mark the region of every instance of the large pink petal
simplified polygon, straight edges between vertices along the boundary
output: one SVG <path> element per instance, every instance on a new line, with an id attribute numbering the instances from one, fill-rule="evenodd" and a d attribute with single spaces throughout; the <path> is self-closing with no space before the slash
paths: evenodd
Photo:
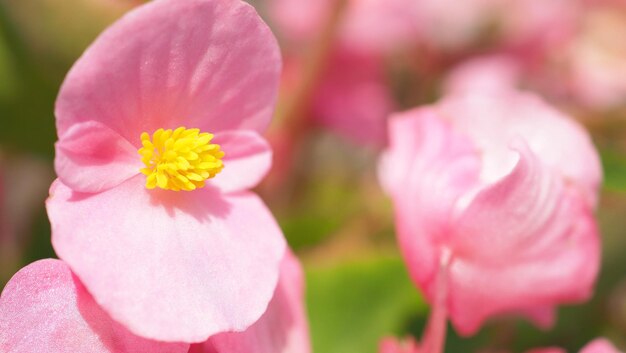
<path id="1" fill-rule="evenodd" d="M 244 332 L 236 333 L 223 333 L 213 336 L 203 344 L 192 347 L 192 352 L 203 353 L 309 353 L 311 349 L 306 315 L 304 305 L 304 281 L 302 269 L 296 257 L 289 250 L 282 261 L 280 279 L 272 300 L 263 316 L 253 325 Z"/>
<path id="2" fill-rule="evenodd" d="M 113 187 L 139 173 L 140 168 L 144 167 L 140 159 L 136 148 L 120 135 L 101 123 L 93 121 L 72 125 L 60 139 L 56 146 L 55 168 L 60 180 L 74 190 L 81 192 L 96 193 Z"/>
<path id="3" fill-rule="evenodd" d="M 215 188 L 207 187 L 191 192 L 174 192 L 162 190 L 148 190 L 144 187 L 145 176 L 139 175 L 111 189 L 95 195 L 76 193 L 58 181 L 53 184 L 47 206 L 52 226 L 52 243 L 59 257 L 66 261 L 99 303 L 113 318 L 127 326 L 132 332 L 150 338 L 166 341 L 200 342 L 219 332 L 245 329 L 260 317 L 270 300 L 278 279 L 280 261 L 285 249 L 284 239 L 271 214 L 257 196 L 249 193 L 221 195 Z"/>
<path id="4" fill-rule="evenodd" d="M 271 168 L 272 162 L 272 153 L 271 148 L 267 141 L 257 133 L 251 130 L 233 130 L 216 134 L 213 142 L 219 144 L 225 153 L 223 160 L 224 164 L 223 170 L 215 177 L 209 180 L 208 183 L 220 189 L 222 193 L 239 191 L 249 189 L 254 187 L 261 181 Z"/>
<path id="5" fill-rule="evenodd" d="M 38 261 L 20 270 L 9 282 L 4 289 L 0 298 L 0 351 L 7 353 L 53 352 L 58 353 L 126 353 L 143 352 L 166 353 L 187 352 L 189 346 L 185 344 L 162 343 L 135 336 L 122 326 L 111 319 L 96 303 L 80 282 L 71 272 L 68 266 L 59 260 L 48 259 Z"/>
<path id="6" fill-rule="evenodd" d="M 453 96 L 439 104 L 440 113 L 451 120 L 456 129 L 468 135 L 482 152 L 483 165 L 481 174 L 484 180 L 491 182 L 499 179 L 509 171 L 515 159 L 508 147 L 511 140 L 518 137 L 523 138 L 542 163 L 553 169 L 554 173 L 562 175 L 569 183 L 578 188 L 591 205 L 595 205 L 602 174 L 598 155 L 587 132 L 575 121 L 548 105 L 535 95 L 508 90 L 499 94 L 479 92 L 471 94 Z"/>
<path id="7" fill-rule="evenodd" d="M 477 183 L 480 161 L 472 143 L 467 139 L 453 130 L 451 125 L 438 117 L 435 110 L 428 108 L 422 108 L 395 115 L 389 121 L 390 147 L 384 154 L 379 167 L 379 172 L 382 184 L 393 199 L 396 218 L 396 226 L 400 247 L 412 278 L 429 294 L 435 273 L 438 268 L 441 244 L 447 242 L 449 235 L 448 222 L 461 196 Z"/>
<path id="8" fill-rule="evenodd" d="M 577 193 L 565 188 L 524 144 L 516 145 L 520 158 L 513 170 L 503 179 L 479 192 L 451 225 L 453 236 L 450 244 L 454 257 L 450 270 L 450 317 L 458 331 L 463 334 L 472 334 L 478 330 L 483 321 L 494 314 L 509 313 L 523 313 L 542 326 L 550 326 L 553 320 L 553 307 L 559 304 L 579 302 L 590 298 L 599 266 L 599 237 L 590 207 Z"/>
<path id="9" fill-rule="evenodd" d="M 261 131 L 269 124 L 276 97 L 281 63 L 279 50 L 275 38 L 250 5 L 238 0 L 157 0 L 141 6 L 130 12 L 100 35 L 76 63 L 66 78 L 57 100 L 56 111 L 58 134 L 62 137 L 73 124 L 93 120 L 104 124 L 138 146 L 141 132 L 154 132 L 157 128 L 196 127 L 209 132 L 216 132 L 228 129 L 245 128 Z"/>
<path id="10" fill-rule="evenodd" d="M 512 143 L 511 149 L 519 153 L 519 158 L 515 166 L 507 176 L 495 183 L 487 186 L 476 194 L 470 202 L 452 222 L 451 228 L 454 235 L 451 246 L 456 256 L 499 264 L 505 264 L 527 256 L 528 250 L 539 251 L 563 240 L 569 229 L 571 222 L 567 216 L 571 210 L 571 206 L 562 200 L 563 186 L 529 149 L 523 140 L 517 140 Z"/>

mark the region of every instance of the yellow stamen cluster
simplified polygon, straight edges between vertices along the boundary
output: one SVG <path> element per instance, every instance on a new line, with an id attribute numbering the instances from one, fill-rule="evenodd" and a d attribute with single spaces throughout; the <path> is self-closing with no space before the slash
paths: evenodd
<path id="1" fill-rule="evenodd" d="M 210 133 L 201 132 L 197 129 L 187 129 L 183 126 L 173 130 L 158 129 L 154 132 L 151 139 L 149 134 L 145 132 L 140 135 L 143 147 L 138 150 L 146 167 L 140 170 L 146 177 L 146 188 L 153 189 L 157 186 L 162 189 L 177 191 L 183 190 L 188 191 L 203 187 L 206 180 L 213 177 L 223 169 L 223 163 L 222 158 L 224 154 L 219 145 L 210 143 L 213 137 Z"/>

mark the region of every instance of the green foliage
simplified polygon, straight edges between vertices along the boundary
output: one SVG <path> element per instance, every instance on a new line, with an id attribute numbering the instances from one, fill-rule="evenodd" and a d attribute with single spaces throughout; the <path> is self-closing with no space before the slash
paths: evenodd
<path id="1" fill-rule="evenodd" d="M 626 155 L 618 152 L 612 149 L 605 149 L 601 151 L 601 156 L 604 172 L 604 188 L 610 191 L 621 192 L 626 192 Z"/>
<path id="2" fill-rule="evenodd" d="M 398 258 L 378 258 L 346 263 L 331 267 L 310 269 L 307 272 L 307 300 L 314 352 L 333 353 L 375 353 L 380 339 L 384 336 L 398 334 L 404 326 L 406 320 L 419 313 L 423 314 L 427 307 L 410 281 L 403 262 Z"/>

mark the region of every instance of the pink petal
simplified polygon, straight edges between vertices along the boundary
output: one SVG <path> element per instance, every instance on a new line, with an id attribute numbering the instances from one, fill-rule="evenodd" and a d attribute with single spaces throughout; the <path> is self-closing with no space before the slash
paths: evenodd
<path id="1" fill-rule="evenodd" d="M 33 263 L 19 271 L 9 282 L 4 289 L 0 298 L 0 351 L 8 353 L 30 353 L 34 352 L 77 353 L 120 353 L 143 352 L 166 353 L 187 352 L 188 344 L 172 344 L 153 341 L 136 336 L 114 321 L 100 308 L 78 280 L 71 272 L 68 266 L 59 260 L 45 259 Z"/>
<path id="2" fill-rule="evenodd" d="M 504 178 L 478 192 L 450 226 L 452 236 L 449 244 L 454 255 L 450 277 L 450 318 L 459 332 L 466 335 L 474 334 L 486 319 L 496 314 L 509 313 L 522 313 L 542 327 L 550 327 L 554 320 L 554 306 L 559 304 L 580 302 L 588 299 L 591 295 L 599 267 L 599 237 L 590 207 L 574 190 L 568 188 L 533 154 L 521 139 L 513 143 L 519 155 L 519 160 L 511 172 Z"/>
<path id="3" fill-rule="evenodd" d="M 115 319 L 137 334 L 145 337 L 167 341 L 200 342 L 219 332 L 245 329 L 260 317 L 271 298 L 278 279 L 279 266 L 285 247 L 283 236 L 269 211 L 255 194 L 245 193 L 222 195 L 215 188 L 207 187 L 190 192 L 174 192 L 163 190 L 148 190 L 144 187 L 145 176 L 139 175 L 107 191 L 93 195 L 73 192 L 58 180 L 53 184 L 47 206 L 52 226 L 52 243 L 59 257 L 65 260 L 103 308 Z"/>
<path id="4" fill-rule="evenodd" d="M 137 149 L 121 136 L 101 123 L 93 121 L 72 125 L 60 139 L 56 146 L 55 168 L 60 180 L 74 190 L 82 192 L 94 193 L 106 190 L 119 184 L 137 174 L 143 166 L 137 152 Z"/>
<path id="5" fill-rule="evenodd" d="M 73 124 L 92 120 L 104 124 L 137 146 L 142 132 L 152 132 L 160 128 L 194 127 L 213 133 L 228 129 L 245 128 L 261 131 L 269 124 L 276 97 L 281 63 L 279 49 L 273 35 L 251 6 L 241 1 L 225 0 L 160 0 L 145 4 L 130 12 L 100 35 L 77 62 L 69 73 L 61 89 L 56 106 L 58 135 L 62 137 Z"/>
<path id="6" fill-rule="evenodd" d="M 522 71 L 521 63 L 516 60 L 514 56 L 492 54 L 478 57 L 465 61 L 451 70 L 444 81 L 444 91 L 448 93 L 463 94 L 478 92 L 484 92 L 496 94 L 513 89 L 520 84 Z"/>
<path id="7" fill-rule="evenodd" d="M 482 152 L 483 166 L 481 175 L 485 181 L 492 182 L 499 179 L 509 171 L 515 160 L 515 156 L 508 147 L 511 140 L 518 137 L 523 138 L 540 161 L 557 173 L 563 175 L 568 182 L 579 190 L 592 206 L 597 203 L 597 193 L 602 177 L 602 173 L 598 155 L 588 134 L 581 125 L 548 105 L 535 95 L 508 91 L 501 94 L 487 94 L 481 93 L 453 96 L 439 104 L 441 115 L 450 118 L 456 129 L 468 135 Z"/>
<path id="8" fill-rule="evenodd" d="M 222 193 L 241 191 L 255 187 L 265 176 L 271 168 L 272 162 L 272 151 L 267 141 L 257 133 L 251 130 L 237 131 L 239 130 L 232 130 L 219 133 L 215 135 L 214 143 L 219 144 L 225 153 L 223 160 L 224 164 L 224 169 L 215 177 L 207 182 L 220 189 Z"/>
<path id="9" fill-rule="evenodd" d="M 580 353 L 621 353 L 612 343 L 607 340 L 603 338 L 599 338 L 594 340 L 581 349 Z"/>
<path id="10" fill-rule="evenodd" d="M 439 244 L 448 238 L 447 224 L 451 214 L 451 210 L 465 191 L 477 183 L 480 162 L 473 146 L 469 140 L 455 132 L 450 125 L 438 117 L 435 110 L 428 108 L 422 108 L 394 115 L 389 121 L 390 141 L 389 149 L 383 154 L 379 170 L 382 185 L 393 198 L 398 238 L 403 256 L 408 265 L 411 276 L 425 291 L 430 292 L 430 287 L 439 263 Z"/>
<path id="11" fill-rule="evenodd" d="M 307 320 L 304 305 L 304 281 L 302 269 L 296 257 L 289 250 L 282 261 L 280 279 L 272 300 L 263 316 L 253 325 L 243 332 L 223 333 L 213 336 L 203 344 L 192 347 L 192 352 L 203 353 L 307 353 L 311 351 Z"/>
<path id="12" fill-rule="evenodd" d="M 479 191 L 453 222 L 451 226 L 454 237 L 452 245 L 455 254 L 466 259 L 473 259 L 496 264 L 500 262 L 508 263 L 527 256 L 526 251 L 540 251 L 560 242 L 569 230 L 571 221 L 567 217 L 572 207 L 561 198 L 563 187 L 553 176 L 549 170 L 543 167 L 538 159 L 529 149 L 522 139 L 514 142 L 513 149 L 520 155 L 517 163 L 511 172 L 501 180 Z"/>

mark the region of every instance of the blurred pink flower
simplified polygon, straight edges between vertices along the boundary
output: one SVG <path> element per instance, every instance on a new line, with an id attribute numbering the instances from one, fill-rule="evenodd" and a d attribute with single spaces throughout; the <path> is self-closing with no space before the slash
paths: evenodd
<path id="1" fill-rule="evenodd" d="M 338 46 L 352 52 L 373 54 L 387 53 L 414 44 L 418 27 L 417 16 L 418 2 L 410 0 L 348 0 L 342 16 L 337 35 Z M 270 19 L 275 22 L 280 33 L 284 35 L 286 39 L 295 43 L 309 41 L 316 38 L 332 13 L 336 0 L 267 0 Z"/>
<path id="2" fill-rule="evenodd" d="M 379 353 L 419 353 L 418 345 L 416 341 L 412 338 L 408 338 L 400 342 L 396 338 L 388 337 L 381 340 L 379 347 Z"/>
<path id="3" fill-rule="evenodd" d="M 344 137 L 362 145 L 380 148 L 384 146 L 386 141 L 385 128 L 386 117 L 395 109 L 395 103 L 386 76 L 383 59 L 375 56 L 350 54 L 346 52 L 337 54 L 332 58 L 316 90 L 311 107 L 313 115 L 317 122 Z"/>
<path id="4" fill-rule="evenodd" d="M 581 349 L 579 353 L 622 353 L 617 349 L 607 340 L 603 338 L 599 338 L 594 340 Z M 544 348 L 534 349 L 525 353 L 566 353 L 566 351 L 560 348 L 553 347 L 549 348 Z"/>
<path id="5" fill-rule="evenodd" d="M 280 280 L 273 298 L 266 311 L 261 318 L 244 332 L 221 333 L 211 337 L 208 341 L 202 344 L 191 345 L 190 353 L 309 353 L 311 349 L 307 321 L 304 304 L 304 281 L 302 269 L 297 258 L 288 250 L 281 264 Z"/>
<path id="6" fill-rule="evenodd" d="M 487 41 L 492 46 L 516 50 L 520 54 L 534 56 L 559 44 L 570 37 L 575 29 L 582 7 L 581 0 L 468 0 L 460 2 L 453 0 L 348 0 L 338 32 L 338 41 L 341 46 L 353 51 L 372 53 L 388 53 L 414 46 L 419 43 L 445 51 L 462 51 L 471 50 Z M 308 41 L 316 36 L 333 10 L 333 4 L 338 0 L 267 0 L 270 18 L 275 22 L 279 31 L 287 39 L 295 43 Z"/>
<path id="7" fill-rule="evenodd" d="M 597 153 L 583 128 L 533 95 L 510 91 L 500 94 L 452 96 L 437 104 L 394 115 L 390 122 L 390 147 L 383 155 L 379 169 L 382 183 L 394 202 L 399 243 L 412 277 L 432 302 L 441 268 L 447 278 L 447 305 L 452 323 L 462 335 L 474 334 L 486 319 L 494 315 L 507 313 L 522 314 L 545 328 L 553 323 L 555 305 L 585 301 L 590 297 L 599 267 L 599 239 L 593 215 L 601 174 Z"/>
<path id="8" fill-rule="evenodd" d="M 55 165 L 59 179 L 52 185 L 47 206 L 52 226 L 52 243 L 59 257 L 66 262 L 108 314 L 140 336 L 166 341 L 202 342 L 218 332 L 246 329 L 262 315 L 275 290 L 286 241 L 270 212 L 256 195 L 247 191 L 261 180 L 271 166 L 271 150 L 260 134 L 271 120 L 280 73 L 280 52 L 274 37 L 249 4 L 228 0 L 158 0 L 134 9 L 102 34 L 81 57 L 66 77 L 56 104 L 58 136 Z"/>
<path id="9" fill-rule="evenodd" d="M 421 26 L 421 41 L 445 51 L 471 51 L 486 44 L 492 49 L 513 50 L 519 55 L 531 59 L 549 50 L 554 46 L 568 39 L 574 30 L 582 2 L 578 0 L 470 0 L 460 3 L 453 0 L 416 0 L 419 5 L 419 22 Z"/>
<path id="10" fill-rule="evenodd" d="M 622 36 L 626 31 L 626 2 L 605 2 L 590 8 L 585 12 L 580 30 L 566 51 L 566 64 L 569 68 L 573 96 L 583 104 L 594 109 L 601 109 L 624 108 L 626 104 L 626 43 Z"/>
<path id="11" fill-rule="evenodd" d="M 28 265 L 13 276 L 2 292 L 0 299 L 0 351 L 7 353 L 53 352 L 58 353 L 120 353 L 143 352 L 166 353 L 187 352 L 189 345 L 181 343 L 165 343 L 153 341 L 133 335 L 126 328 L 112 320 L 96 303 L 80 282 L 72 273 L 67 265 L 61 261 L 52 259 L 44 259 Z"/>
<path id="12" fill-rule="evenodd" d="M 394 110 L 395 104 L 387 76 L 385 65 L 385 56 L 397 49 L 402 49 L 413 40 L 413 21 L 408 21 L 410 1 L 402 0 L 365 0 L 361 1 L 348 1 L 346 7 L 341 13 L 338 27 L 330 45 L 329 52 L 312 89 L 311 98 L 303 115 L 331 131 L 358 144 L 375 147 L 382 147 L 385 141 L 384 126 L 386 117 Z M 286 41 L 285 49 L 287 66 L 284 75 L 283 85 L 288 86 L 298 85 L 306 75 L 308 56 L 302 55 L 304 45 L 309 51 L 329 25 L 329 19 L 336 10 L 336 0 L 305 1 L 299 0 L 268 0 L 269 15 Z"/>

